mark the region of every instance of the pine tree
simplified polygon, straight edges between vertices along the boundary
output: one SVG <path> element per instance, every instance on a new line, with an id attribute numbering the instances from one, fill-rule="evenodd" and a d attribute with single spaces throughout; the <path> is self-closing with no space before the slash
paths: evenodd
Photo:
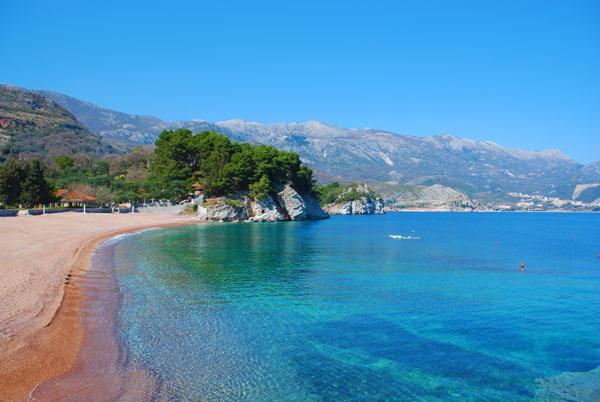
<path id="1" fill-rule="evenodd" d="M 24 171 L 21 165 L 16 160 L 10 160 L 2 167 L 0 167 L 0 202 L 6 205 L 15 205 L 19 203 L 21 193 L 22 183 L 24 176 Z"/>
<path id="2" fill-rule="evenodd" d="M 20 203 L 28 207 L 31 207 L 36 205 L 50 203 L 52 196 L 51 188 L 44 176 L 44 171 L 39 161 L 36 160 L 25 166 L 24 171 L 24 179 L 21 186 Z"/>

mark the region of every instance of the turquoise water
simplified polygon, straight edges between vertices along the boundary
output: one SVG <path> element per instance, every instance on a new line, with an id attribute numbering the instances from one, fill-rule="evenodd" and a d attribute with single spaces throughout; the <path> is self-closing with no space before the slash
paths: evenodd
<path id="1" fill-rule="evenodd" d="M 115 246 L 113 259 L 122 296 L 119 317 L 118 339 L 127 351 L 127 364 L 145 367 L 160 380 L 160 396 L 175 400 L 500 400 L 504 401 L 542 399 L 599 400 L 600 381 L 600 335 L 600 214 L 479 214 L 405 213 L 380 216 L 342 216 L 318 222 L 201 225 L 154 231 L 127 238 Z M 420 236 L 420 240 L 390 240 L 389 234 Z M 525 271 L 521 274 L 519 264 L 525 262 Z"/>

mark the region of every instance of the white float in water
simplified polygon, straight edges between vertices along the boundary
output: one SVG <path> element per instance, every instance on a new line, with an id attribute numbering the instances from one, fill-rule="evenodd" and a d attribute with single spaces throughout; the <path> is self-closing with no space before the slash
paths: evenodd
<path id="1" fill-rule="evenodd" d="M 419 240 L 420 238 L 421 237 L 415 236 L 405 236 L 394 234 L 392 234 L 388 236 L 393 239 L 410 240 Z"/>

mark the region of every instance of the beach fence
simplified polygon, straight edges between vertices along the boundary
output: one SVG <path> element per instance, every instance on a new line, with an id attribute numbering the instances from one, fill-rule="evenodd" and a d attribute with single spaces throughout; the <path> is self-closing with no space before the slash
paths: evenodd
<path id="1" fill-rule="evenodd" d="M 181 205 L 171 205 L 165 206 L 147 205 L 149 206 L 144 206 L 136 208 L 136 211 L 141 213 L 148 214 L 177 214 L 181 212 L 185 206 Z"/>
<path id="2" fill-rule="evenodd" d="M 105 207 L 107 208 L 100 207 L 96 208 L 88 208 L 86 207 L 84 211 L 84 208 L 78 208 L 70 209 L 72 210 L 70 211 L 84 213 L 82 212 L 89 213 L 113 213 L 112 208 Z"/>
<path id="3" fill-rule="evenodd" d="M 48 214 L 52 214 L 69 212 L 98 214 L 96 213 L 104 213 L 108 214 L 113 213 L 138 213 L 140 209 L 134 206 L 129 208 L 107 207 L 99 207 L 91 208 L 87 207 L 77 208 L 41 208 L 25 209 L 21 210 L 17 209 L 0 209 L 0 217 L 11 217 L 21 215 L 29 215 L 36 216 Z"/>
<path id="4" fill-rule="evenodd" d="M 115 206 L 107 207 L 89 207 L 83 203 L 83 207 L 55 207 L 51 208 L 44 206 L 41 208 L 17 209 L 0 209 L 0 217 L 8 217 L 22 215 L 30 215 L 37 216 L 42 215 L 68 212 L 85 213 L 104 213 L 108 214 L 113 213 L 123 214 L 130 213 L 159 213 L 172 212 L 176 213 L 181 211 L 182 206 L 174 204 L 170 202 L 164 202 L 154 202 L 150 204 L 143 203 L 140 205 L 135 205 L 135 203 L 128 203 L 131 207 L 119 207 Z"/>
<path id="5" fill-rule="evenodd" d="M 51 214 L 68 212 L 89 213 L 111 213 L 113 212 L 111 208 L 50 208 L 43 208 L 41 209 L 29 209 L 25 210 L 24 214 L 38 216 L 36 215 Z"/>
<path id="6" fill-rule="evenodd" d="M 70 210 L 67 208 L 43 208 L 41 209 L 28 209 L 24 210 L 24 214 L 29 215 L 41 215 L 45 214 L 60 213 L 67 212 Z"/>
<path id="7" fill-rule="evenodd" d="M 8 217 L 17 216 L 19 211 L 18 209 L 0 209 L 0 217 Z"/>
<path id="8" fill-rule="evenodd" d="M 129 208 L 116 208 L 114 212 L 119 213 L 132 213 L 139 212 L 138 209 L 139 208 L 133 207 Z"/>
<path id="9" fill-rule="evenodd" d="M 175 203 L 170 200 L 153 200 L 149 202 L 145 201 L 139 205 L 136 209 L 137 212 L 145 214 L 177 214 L 181 213 L 185 206 Z"/>

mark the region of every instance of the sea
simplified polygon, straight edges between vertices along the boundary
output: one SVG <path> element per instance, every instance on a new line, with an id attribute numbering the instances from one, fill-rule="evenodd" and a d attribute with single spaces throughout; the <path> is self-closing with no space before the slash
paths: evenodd
<path id="1" fill-rule="evenodd" d="M 384 215 L 336 216 L 324 221 L 264 223 L 216 223 L 148 231 L 113 242 L 111 263 L 120 296 L 114 332 L 126 366 L 146 369 L 157 381 L 156 398 L 170 400 L 255 401 L 459 401 L 600 400 L 600 214 L 554 213 L 389 213 Z"/>

